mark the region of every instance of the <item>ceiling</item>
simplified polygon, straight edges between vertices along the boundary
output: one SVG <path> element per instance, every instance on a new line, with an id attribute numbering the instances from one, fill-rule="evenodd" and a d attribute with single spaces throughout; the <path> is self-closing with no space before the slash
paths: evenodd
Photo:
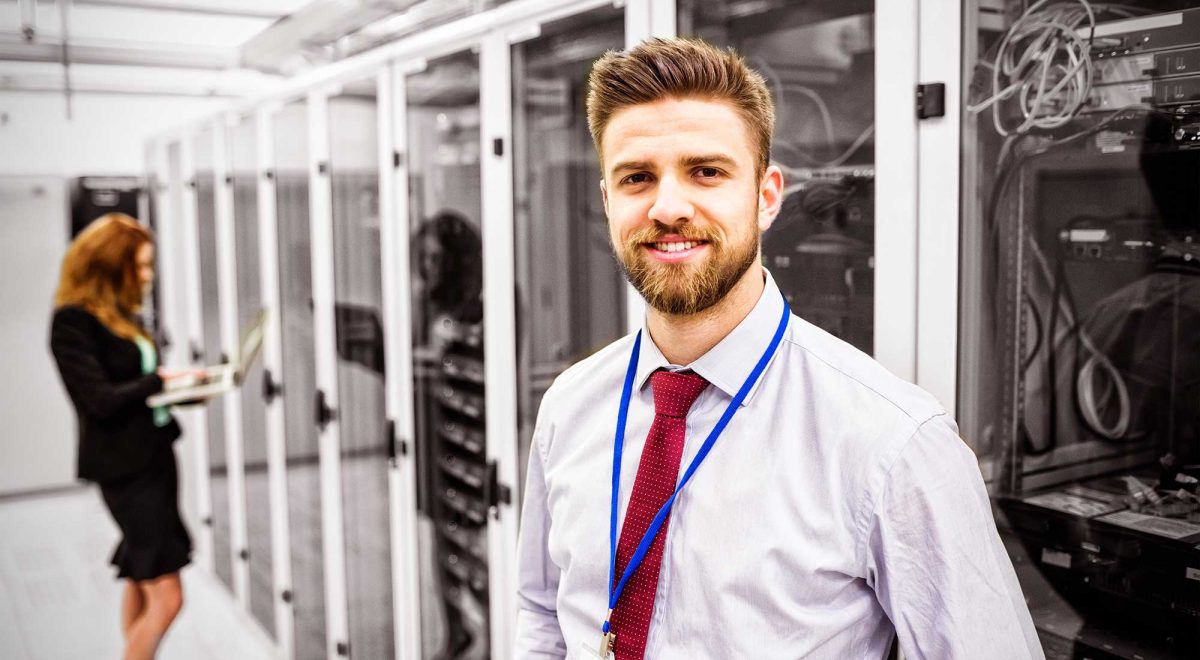
<path id="1" fill-rule="evenodd" d="M 506 0 L 232 0 L 0 0 L 0 90 L 70 94 L 129 94 L 170 96 L 239 97 L 269 91 L 295 73 L 335 60 L 438 23 L 489 8 Z"/>

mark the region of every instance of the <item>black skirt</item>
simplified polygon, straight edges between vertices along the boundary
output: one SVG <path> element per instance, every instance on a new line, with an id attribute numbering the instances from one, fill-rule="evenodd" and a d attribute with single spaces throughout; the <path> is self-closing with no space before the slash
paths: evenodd
<path id="1" fill-rule="evenodd" d="M 145 469 L 127 478 L 101 484 L 100 488 L 105 504 L 120 529 L 122 536 L 110 561 L 118 570 L 118 577 L 136 580 L 149 580 L 178 571 L 190 562 L 192 543 L 178 511 L 178 476 L 175 455 L 171 446 L 166 444 Z"/>

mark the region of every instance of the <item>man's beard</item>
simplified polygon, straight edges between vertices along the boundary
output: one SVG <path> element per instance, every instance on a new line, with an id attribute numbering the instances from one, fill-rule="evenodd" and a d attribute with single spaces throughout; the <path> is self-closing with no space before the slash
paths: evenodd
<path id="1" fill-rule="evenodd" d="M 725 297 L 754 263 L 759 253 L 759 234 L 753 231 L 751 239 L 739 244 L 728 244 L 711 229 L 683 225 L 671 228 L 657 222 L 654 227 L 645 228 L 630 236 L 615 252 L 625 276 L 651 307 L 663 313 L 674 315 L 691 315 L 710 308 Z M 705 241 L 712 254 L 699 266 L 688 263 L 664 263 L 654 260 L 644 253 L 643 244 L 654 242 L 666 234 L 674 234 L 688 241 L 694 240 Z"/>

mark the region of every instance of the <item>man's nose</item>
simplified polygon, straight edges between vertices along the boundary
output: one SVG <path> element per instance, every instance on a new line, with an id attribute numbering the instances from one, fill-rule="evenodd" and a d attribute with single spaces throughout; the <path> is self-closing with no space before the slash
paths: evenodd
<path id="1" fill-rule="evenodd" d="M 655 200 L 648 213 L 648 219 L 670 226 L 693 220 L 695 211 L 687 193 L 686 186 L 675 176 L 662 176 L 656 189 Z"/>

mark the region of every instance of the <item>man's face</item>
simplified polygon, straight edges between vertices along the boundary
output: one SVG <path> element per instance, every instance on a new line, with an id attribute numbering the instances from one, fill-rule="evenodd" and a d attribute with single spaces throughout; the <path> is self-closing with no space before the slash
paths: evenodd
<path id="1" fill-rule="evenodd" d="M 604 177 L 601 184 L 614 250 L 632 284 L 656 311 L 683 316 L 700 312 L 721 300 L 750 270 L 758 274 L 759 237 L 778 213 L 783 180 L 778 168 L 771 166 L 760 179 L 749 129 L 731 104 L 726 102 L 691 99 L 669 99 L 620 109 L 610 120 L 602 139 Z"/>

